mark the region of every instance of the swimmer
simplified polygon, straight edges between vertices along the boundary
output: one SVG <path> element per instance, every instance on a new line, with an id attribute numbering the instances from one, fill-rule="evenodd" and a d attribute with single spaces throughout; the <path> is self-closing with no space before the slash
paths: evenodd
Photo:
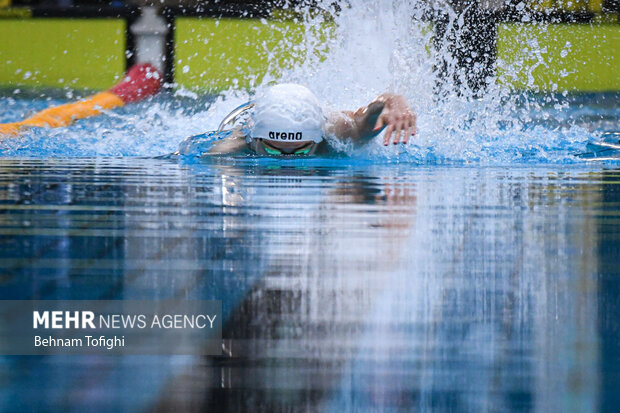
<path id="1" fill-rule="evenodd" d="M 315 95 L 304 86 L 293 84 L 281 84 L 271 87 L 257 96 L 256 100 L 239 107 L 229 114 L 221 123 L 218 131 L 232 130 L 230 136 L 218 141 L 208 150 L 208 154 L 231 154 L 249 151 L 261 155 L 310 155 L 329 151 L 324 137 L 331 136 L 342 141 L 349 140 L 358 146 L 367 143 L 385 129 L 383 144 L 387 146 L 390 142 L 407 144 L 411 136 L 417 133 L 416 116 L 404 97 L 394 94 L 386 93 L 379 96 L 368 105 L 353 112 L 349 111 L 337 112 L 325 115 Z M 239 121 L 244 115 L 247 119 L 238 126 Z"/>

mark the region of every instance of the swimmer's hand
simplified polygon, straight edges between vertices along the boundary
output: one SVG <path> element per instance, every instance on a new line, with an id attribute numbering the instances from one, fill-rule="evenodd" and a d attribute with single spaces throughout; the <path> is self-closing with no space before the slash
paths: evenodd
<path id="1" fill-rule="evenodd" d="M 386 147 L 391 141 L 396 145 L 400 142 L 407 144 L 410 137 L 417 133 L 417 117 L 403 96 L 392 94 L 383 94 L 370 104 L 369 108 L 376 103 L 383 103 L 383 108 L 374 126 L 373 132 L 377 134 L 385 127 L 383 143 Z"/>
<path id="2" fill-rule="evenodd" d="M 406 144 L 411 136 L 417 133 L 416 116 L 404 97 L 398 95 L 386 93 L 378 97 L 367 106 L 361 108 L 354 112 L 347 111 L 330 114 L 327 127 L 327 131 L 336 137 L 342 139 L 350 139 L 357 144 L 365 144 L 381 132 L 385 128 L 384 144 L 388 145 L 392 137 L 394 145 L 400 142 Z"/>

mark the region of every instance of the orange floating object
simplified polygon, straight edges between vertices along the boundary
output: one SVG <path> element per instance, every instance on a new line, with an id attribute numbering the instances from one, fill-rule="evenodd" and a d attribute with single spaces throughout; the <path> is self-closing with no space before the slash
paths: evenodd
<path id="1" fill-rule="evenodd" d="M 80 101 L 49 108 L 39 112 L 24 121 L 4 124 L 0 124 L 0 135 L 15 136 L 25 129 L 33 127 L 61 127 L 68 126 L 76 120 L 99 115 L 101 111 L 123 106 L 128 103 L 137 102 L 155 94 L 161 89 L 162 77 L 155 67 L 149 64 L 139 64 L 131 67 L 122 81 L 106 92 L 101 92 Z"/>

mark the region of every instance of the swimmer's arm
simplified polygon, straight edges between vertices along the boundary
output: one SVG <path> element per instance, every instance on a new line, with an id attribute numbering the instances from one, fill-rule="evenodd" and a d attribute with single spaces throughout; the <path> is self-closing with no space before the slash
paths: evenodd
<path id="1" fill-rule="evenodd" d="M 215 155 L 230 154 L 242 152 L 247 146 L 244 134 L 238 133 L 233 133 L 233 135 L 226 138 L 218 141 L 214 143 L 208 151 L 208 154 Z"/>
<path id="2" fill-rule="evenodd" d="M 335 112 L 329 114 L 327 124 L 327 132 L 339 139 L 344 140 L 349 139 L 359 146 L 367 143 L 378 134 L 380 130 L 375 131 L 374 127 L 382 110 L 384 105 L 378 102 L 374 102 L 366 107 L 358 109 L 356 112 L 349 111 Z"/>
<path id="3" fill-rule="evenodd" d="M 416 116 L 404 97 L 394 94 L 386 93 L 379 96 L 368 105 L 354 112 L 348 111 L 333 113 L 329 115 L 327 125 L 327 132 L 340 139 L 350 139 L 359 146 L 365 144 L 380 133 L 382 129 L 386 128 L 384 139 L 384 145 L 388 145 L 392 137 L 394 145 L 401 141 L 407 144 L 409 137 L 417 133 Z"/>

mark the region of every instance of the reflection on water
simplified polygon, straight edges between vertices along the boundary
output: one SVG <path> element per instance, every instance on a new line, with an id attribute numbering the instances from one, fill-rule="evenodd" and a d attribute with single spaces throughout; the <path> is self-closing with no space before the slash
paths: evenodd
<path id="1" fill-rule="evenodd" d="M 225 318 L 222 357 L 5 357 L 0 360 L 0 410 L 65 409 L 192 411 L 287 410 L 336 411 L 363 410 L 474 411 L 610 411 L 618 403 L 620 323 L 617 316 L 620 266 L 619 171 L 555 168 L 415 168 L 411 166 L 284 165 L 259 161 L 233 166 L 223 160 L 189 165 L 174 161 L 129 159 L 32 161 L 0 160 L 0 297 L 4 299 L 221 299 Z"/>

